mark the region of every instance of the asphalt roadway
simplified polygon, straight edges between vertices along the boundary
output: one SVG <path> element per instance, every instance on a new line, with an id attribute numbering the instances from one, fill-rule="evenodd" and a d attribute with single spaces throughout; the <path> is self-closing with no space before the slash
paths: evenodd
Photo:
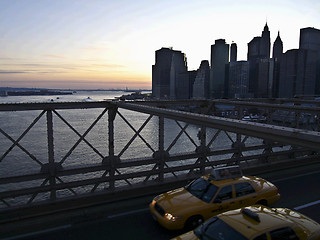
<path id="1" fill-rule="evenodd" d="M 6 232 L 6 234 L 0 235 L 0 239 L 11 240 L 58 240 L 62 239 L 75 240 L 80 240 L 85 239 L 96 240 L 109 239 L 107 240 L 120 239 L 156 239 L 169 239 L 183 233 L 178 231 L 168 231 L 161 227 L 158 223 L 154 221 L 149 212 L 148 205 L 154 196 L 147 197 L 109 204 L 106 206 L 98 206 L 93 209 L 85 209 L 81 210 L 81 214 L 75 214 L 72 221 L 67 222 L 59 221 L 59 217 L 53 216 L 48 216 L 47 218 L 30 220 L 35 225 L 34 229 L 30 223 L 19 223 L 21 225 L 11 226 L 12 230 Z M 302 213 L 320 223 L 320 164 L 316 164 L 287 170 L 276 171 L 271 173 L 258 175 L 274 183 L 279 189 L 282 198 L 272 206 L 275 207 L 285 207 L 297 210 Z M 56 218 L 55 224 L 46 224 L 46 220 Z M 25 227 L 21 226 L 25 224 Z"/>

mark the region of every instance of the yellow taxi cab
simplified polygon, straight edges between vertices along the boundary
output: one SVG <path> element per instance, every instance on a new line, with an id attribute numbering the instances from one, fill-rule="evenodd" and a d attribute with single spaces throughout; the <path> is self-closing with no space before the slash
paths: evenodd
<path id="1" fill-rule="evenodd" d="M 280 198 L 277 187 L 268 181 L 258 177 L 252 176 L 243 176 L 239 166 L 229 166 L 231 167 L 217 168 L 213 169 L 212 173 L 201 177 L 193 181 L 185 187 L 170 191 L 157 196 L 153 200 L 149 206 L 150 211 L 154 219 L 164 227 L 171 230 L 180 229 L 193 229 L 206 220 L 213 216 L 226 211 L 256 204 L 268 205 L 272 204 Z"/>
<path id="2" fill-rule="evenodd" d="M 198 239 L 207 240 L 211 239 L 216 240 L 224 239 L 225 240 L 297 240 L 320 240 L 320 224 L 305 216 L 295 211 L 285 208 L 271 208 L 259 205 L 252 206 L 225 212 L 213 217 L 195 229 L 172 239 L 173 240 L 194 240 Z"/>

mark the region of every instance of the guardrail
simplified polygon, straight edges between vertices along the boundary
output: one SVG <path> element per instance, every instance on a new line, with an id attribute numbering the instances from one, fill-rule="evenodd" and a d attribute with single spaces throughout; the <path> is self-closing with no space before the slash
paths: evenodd
<path id="1" fill-rule="evenodd" d="M 239 120 L 142 105 L 146 103 L 122 102 L 106 102 L 8 104 L 0 105 L 0 135 L 2 144 L 0 148 L 0 212 L 48 204 L 85 199 L 91 199 L 85 203 L 91 204 L 104 198 L 114 198 L 118 194 L 129 197 L 142 194 L 164 184 L 191 179 L 204 174 L 215 166 L 237 164 L 245 168 L 251 167 L 268 166 L 289 160 L 295 161 L 296 156 L 302 159 L 315 155 L 320 147 L 320 133 L 318 132 Z M 197 102 L 199 108 L 203 110 L 203 102 Z M 24 124 L 26 118 L 30 124 Z"/>

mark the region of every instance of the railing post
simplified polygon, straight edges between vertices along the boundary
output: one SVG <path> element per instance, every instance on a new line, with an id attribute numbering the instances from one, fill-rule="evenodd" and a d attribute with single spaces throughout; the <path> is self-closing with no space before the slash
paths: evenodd
<path id="1" fill-rule="evenodd" d="M 164 179 L 164 168 L 165 158 L 164 151 L 165 153 L 164 146 L 164 118 L 163 116 L 159 116 L 159 154 L 160 152 L 159 160 L 159 171 L 160 169 L 159 176 L 159 180 L 161 183 Z"/>
<path id="2" fill-rule="evenodd" d="M 166 159 L 170 156 L 168 152 L 166 150 L 165 152 L 164 143 L 165 139 L 164 138 L 165 133 L 164 132 L 164 118 L 163 116 L 159 116 L 159 126 L 158 131 L 159 129 L 158 136 L 158 151 L 154 152 L 153 154 L 153 158 L 157 160 L 157 162 L 156 166 L 159 170 L 158 179 L 159 182 L 163 182 L 164 178 L 164 173 L 165 163 Z"/>
<path id="3" fill-rule="evenodd" d="M 109 144 L 108 148 L 109 152 L 109 156 L 112 157 L 114 156 L 114 122 L 116 114 L 116 108 L 110 108 L 108 112 L 108 136 Z"/>
<path id="4" fill-rule="evenodd" d="M 120 161 L 119 157 L 114 155 L 114 122 L 117 111 L 117 107 L 111 107 L 108 111 L 108 145 L 109 155 L 105 158 L 104 158 L 102 163 L 108 165 L 109 167 L 109 174 L 110 178 L 109 187 L 110 191 L 115 189 L 115 182 L 114 178 L 116 169 L 116 165 L 115 167 L 116 162 Z"/>
<path id="5" fill-rule="evenodd" d="M 197 152 L 200 154 L 199 160 L 200 164 L 200 169 L 201 175 L 204 175 L 205 173 L 205 169 L 206 153 L 211 150 L 207 148 L 206 143 L 206 127 L 202 126 L 198 133 L 198 137 L 200 141 L 200 147 L 197 148 L 196 151 Z"/>
<path id="6" fill-rule="evenodd" d="M 244 144 L 241 139 L 242 137 L 242 135 L 238 133 L 236 135 L 236 141 L 231 145 L 232 149 L 234 149 L 234 153 L 230 162 L 230 164 L 235 164 L 239 165 L 240 163 L 240 157 L 242 157 L 242 150 L 245 146 L 245 142 Z"/>
<path id="7" fill-rule="evenodd" d="M 231 145 L 232 149 L 234 149 L 234 153 L 232 157 L 232 161 L 228 162 L 231 164 L 240 164 L 239 160 L 242 155 L 242 148 L 246 147 L 244 143 L 242 143 L 242 134 L 238 133 L 236 133 L 236 141 Z M 237 109 L 238 113 L 236 118 L 239 120 L 242 120 L 244 116 L 244 111 L 242 106 L 237 106 Z"/>
<path id="8" fill-rule="evenodd" d="M 53 125 L 52 110 L 48 110 L 47 113 L 47 129 L 48 149 L 48 163 L 49 161 L 48 167 L 49 179 L 49 183 L 51 187 L 54 187 L 56 183 L 55 174 L 56 176 L 56 169 L 54 157 L 54 148 L 53 129 Z M 52 189 L 50 194 L 50 198 L 51 200 L 55 200 L 56 198 L 56 190 Z"/>

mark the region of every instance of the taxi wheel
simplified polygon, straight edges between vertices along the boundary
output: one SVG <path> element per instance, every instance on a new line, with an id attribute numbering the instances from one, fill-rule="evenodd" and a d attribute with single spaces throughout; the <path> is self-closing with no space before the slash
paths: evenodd
<path id="1" fill-rule="evenodd" d="M 200 217 L 199 215 L 197 216 L 193 216 L 188 219 L 185 224 L 186 231 L 187 230 L 192 230 L 198 226 L 203 223 L 203 219 L 201 215 Z"/>

